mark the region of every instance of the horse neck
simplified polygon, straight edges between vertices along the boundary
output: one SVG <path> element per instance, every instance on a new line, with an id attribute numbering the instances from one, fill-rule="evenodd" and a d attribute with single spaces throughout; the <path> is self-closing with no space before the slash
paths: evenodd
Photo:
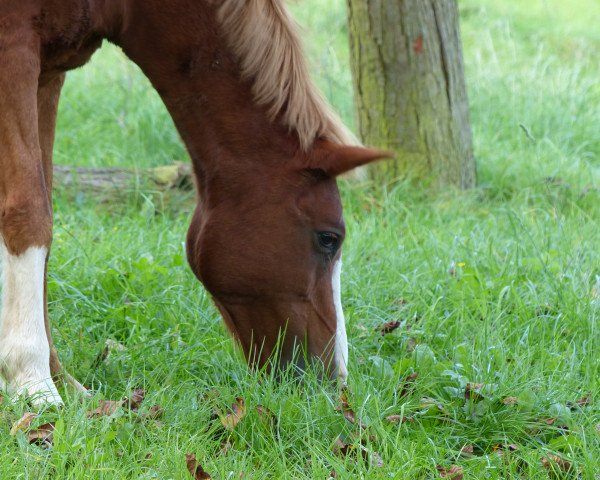
<path id="1" fill-rule="evenodd" d="M 215 9 L 208 1 L 127 0 L 118 4 L 126 7 L 115 8 L 113 2 L 117 0 L 105 0 L 104 11 L 111 11 L 114 33 L 106 36 L 123 48 L 124 52 L 143 70 L 165 103 L 190 154 L 196 174 L 203 177 L 242 176 L 244 171 L 255 171 L 261 167 L 267 168 L 282 158 L 293 156 L 298 148 L 298 140 L 277 120 L 271 121 L 265 109 L 254 103 L 250 83 L 242 81 L 238 61 L 230 52 L 221 35 Z M 202 177 L 198 183 L 202 186 Z"/>

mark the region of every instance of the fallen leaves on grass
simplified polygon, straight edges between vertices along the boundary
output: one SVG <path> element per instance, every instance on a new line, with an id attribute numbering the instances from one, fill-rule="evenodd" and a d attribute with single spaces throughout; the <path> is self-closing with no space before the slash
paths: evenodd
<path id="1" fill-rule="evenodd" d="M 530 435 L 535 436 L 546 434 L 551 431 L 554 431 L 557 435 L 562 433 L 569 432 L 569 427 L 558 419 L 554 417 L 547 418 L 543 418 L 537 419 L 527 425 L 527 430 Z M 552 429 L 548 429 L 547 427 L 553 427 Z"/>
<path id="2" fill-rule="evenodd" d="M 217 412 L 222 425 L 227 430 L 234 430 L 240 421 L 245 417 L 246 413 L 246 408 L 244 399 L 241 397 L 236 397 L 236 400 L 232 404 L 231 410 L 227 414 L 223 414 L 219 412 Z"/>
<path id="3" fill-rule="evenodd" d="M 212 402 L 219 398 L 220 396 L 220 392 L 215 388 L 213 388 L 207 391 L 206 391 L 201 395 L 200 399 L 205 402 Z"/>
<path id="4" fill-rule="evenodd" d="M 461 457 L 469 458 L 474 456 L 474 446 L 471 444 L 465 444 L 461 449 L 459 453 Z"/>
<path id="5" fill-rule="evenodd" d="M 414 389 L 414 384 L 418 376 L 418 372 L 414 372 L 405 377 L 402 383 L 399 387 L 400 390 L 398 395 L 401 399 L 410 395 Z"/>
<path id="6" fill-rule="evenodd" d="M 112 416 L 120 407 L 125 407 L 135 412 L 138 411 L 145 397 L 145 389 L 137 389 L 132 392 L 129 398 L 124 398 L 120 400 L 100 400 L 99 405 L 95 410 L 87 412 L 87 417 L 91 418 L 95 417 Z M 151 410 L 156 407 L 161 408 L 158 406 L 151 407 Z M 154 416 L 149 418 L 155 418 Z"/>
<path id="7" fill-rule="evenodd" d="M 547 457 L 543 458 L 541 462 L 543 467 L 550 473 L 560 477 L 561 474 L 573 472 L 573 468 L 571 463 L 557 455 L 548 455 Z"/>
<path id="8" fill-rule="evenodd" d="M 25 431 L 29 429 L 33 421 L 37 416 L 37 414 L 32 412 L 26 412 L 18 421 L 14 423 L 10 431 L 10 436 L 15 436 L 20 431 Z"/>
<path id="9" fill-rule="evenodd" d="M 384 463 L 382 458 L 376 451 L 371 451 L 367 448 L 359 443 L 358 444 L 354 443 L 349 444 L 342 440 L 342 439 L 339 435 L 334 442 L 333 451 L 334 454 L 341 457 L 348 457 L 361 455 L 364 461 L 371 461 L 376 466 L 380 468 L 383 467 Z"/>
<path id="10" fill-rule="evenodd" d="M 497 444 L 492 447 L 492 452 L 507 461 L 508 455 L 515 452 L 519 450 L 519 446 L 515 444 Z"/>
<path id="11" fill-rule="evenodd" d="M 503 404 L 509 406 L 513 406 L 518 404 L 519 402 L 518 398 L 516 397 L 508 396 L 510 397 L 505 397 L 502 401 Z"/>
<path id="12" fill-rule="evenodd" d="M 229 441 L 224 441 L 226 442 L 222 442 L 221 445 L 219 452 L 220 455 L 225 456 L 227 455 L 229 451 L 233 448 L 233 444 Z"/>
<path id="13" fill-rule="evenodd" d="M 445 467 L 441 465 L 436 465 L 436 469 L 440 475 L 441 478 L 447 478 L 451 480 L 462 480 L 464 476 L 464 471 L 462 467 L 455 465 L 449 467 Z"/>
<path id="14" fill-rule="evenodd" d="M 392 415 L 385 417 L 385 420 L 389 422 L 389 423 L 398 424 L 410 423 L 414 421 L 414 418 L 400 415 Z"/>
<path id="15" fill-rule="evenodd" d="M 95 410 L 87 412 L 86 414 L 88 418 L 100 417 L 113 415 L 119 408 L 123 406 L 125 400 L 116 400 L 118 401 L 110 400 L 100 400 L 99 405 Z"/>
<path id="16" fill-rule="evenodd" d="M 468 383 L 465 388 L 465 392 L 464 396 L 466 400 L 471 400 L 474 402 L 479 402 L 485 400 L 485 397 L 480 393 L 482 388 L 484 387 L 484 384 L 478 383 Z"/>
<path id="17" fill-rule="evenodd" d="M 357 425 L 364 430 L 368 426 L 364 424 L 349 405 L 348 394 L 348 388 L 343 388 L 341 392 L 341 406 L 336 407 L 336 411 L 341 411 L 346 419 L 351 423 Z"/>
<path id="18" fill-rule="evenodd" d="M 30 412 L 26 412 L 18 421 L 14 423 L 10 431 L 10 436 L 16 436 L 20 432 L 27 432 L 27 437 L 30 444 L 35 444 L 48 447 L 52 446 L 53 439 L 54 423 L 50 422 L 42 425 L 34 429 L 30 429 L 33 422 L 38 416 L 36 413 Z"/>
<path id="19" fill-rule="evenodd" d="M 350 450 L 350 445 L 343 441 L 341 437 L 337 437 L 333 443 L 333 453 L 340 457 L 344 457 L 349 454 L 348 453 Z"/>
<path id="20" fill-rule="evenodd" d="M 126 397 L 123 401 L 126 405 L 128 405 L 130 410 L 137 411 L 141 405 L 145 397 L 145 389 L 135 389 L 132 393 L 128 400 Z"/>
<path id="21" fill-rule="evenodd" d="M 51 447 L 53 444 L 53 434 L 55 427 L 53 421 L 48 423 L 44 424 L 35 429 L 29 431 L 28 436 L 28 440 L 30 444 L 35 444 L 46 447 Z"/>
<path id="22" fill-rule="evenodd" d="M 384 336 L 392 332 L 400 327 L 401 323 L 400 321 L 391 321 L 382 325 L 380 329 L 381 336 Z"/>
<path id="23" fill-rule="evenodd" d="M 572 410 L 574 410 L 578 408 L 583 408 L 592 405 L 593 402 L 591 393 L 589 393 L 584 396 L 578 400 L 574 402 L 569 402 L 571 401 L 566 402 L 567 407 L 571 409 Z"/>
<path id="24" fill-rule="evenodd" d="M 270 410 L 266 407 L 262 405 L 257 405 L 256 410 L 258 414 L 260 420 L 263 425 L 268 428 L 274 428 L 277 424 L 277 418 L 275 414 Z"/>
<path id="25" fill-rule="evenodd" d="M 163 416 L 164 412 L 163 408 L 159 405 L 153 405 L 146 414 L 145 417 L 149 419 L 154 420 L 161 418 Z"/>
<path id="26" fill-rule="evenodd" d="M 187 453 L 186 456 L 186 463 L 188 470 L 192 476 L 196 480 L 209 480 L 212 478 L 203 468 L 199 463 L 196 458 L 195 454 Z"/>

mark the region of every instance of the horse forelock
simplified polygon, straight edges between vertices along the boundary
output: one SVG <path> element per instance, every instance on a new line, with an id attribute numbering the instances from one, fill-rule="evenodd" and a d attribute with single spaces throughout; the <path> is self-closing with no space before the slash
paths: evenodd
<path id="1" fill-rule="evenodd" d="M 253 82 L 252 89 L 255 101 L 259 104 L 266 107 L 271 121 L 280 116 L 286 125 L 297 132 L 302 147 L 305 151 L 312 145 L 316 138 L 323 138 L 339 144 L 358 144 L 357 139 L 343 123 L 316 87 L 310 76 L 299 33 L 299 28 L 287 9 L 283 0 L 224 0 L 219 10 L 219 17 L 227 42 L 240 63 L 243 78 Z"/>

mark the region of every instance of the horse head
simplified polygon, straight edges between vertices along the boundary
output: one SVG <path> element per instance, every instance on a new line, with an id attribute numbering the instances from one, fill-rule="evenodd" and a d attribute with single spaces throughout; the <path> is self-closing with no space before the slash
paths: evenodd
<path id="1" fill-rule="evenodd" d="M 340 292 L 340 277 L 345 227 L 336 177 L 356 167 L 387 156 L 384 152 L 358 147 L 346 147 L 319 140 L 307 153 L 298 149 L 293 157 L 273 159 L 267 169 L 249 168 L 230 182 L 216 175 L 203 183 L 203 198 L 208 200 L 199 202 L 188 233 L 187 246 L 189 262 L 194 272 L 211 294 L 227 325 L 241 345 L 249 362 L 259 367 L 263 367 L 276 351 L 279 366 L 285 367 L 292 360 L 303 370 L 307 359 L 322 363 L 330 374 L 346 379 L 348 350 Z"/>

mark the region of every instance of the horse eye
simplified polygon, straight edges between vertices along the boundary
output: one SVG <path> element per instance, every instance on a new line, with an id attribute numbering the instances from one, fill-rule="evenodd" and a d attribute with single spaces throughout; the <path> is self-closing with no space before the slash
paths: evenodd
<path id="1" fill-rule="evenodd" d="M 327 253 L 331 255 L 336 253 L 340 245 L 340 237 L 338 234 L 331 232 L 320 232 L 317 234 L 319 246 Z"/>

